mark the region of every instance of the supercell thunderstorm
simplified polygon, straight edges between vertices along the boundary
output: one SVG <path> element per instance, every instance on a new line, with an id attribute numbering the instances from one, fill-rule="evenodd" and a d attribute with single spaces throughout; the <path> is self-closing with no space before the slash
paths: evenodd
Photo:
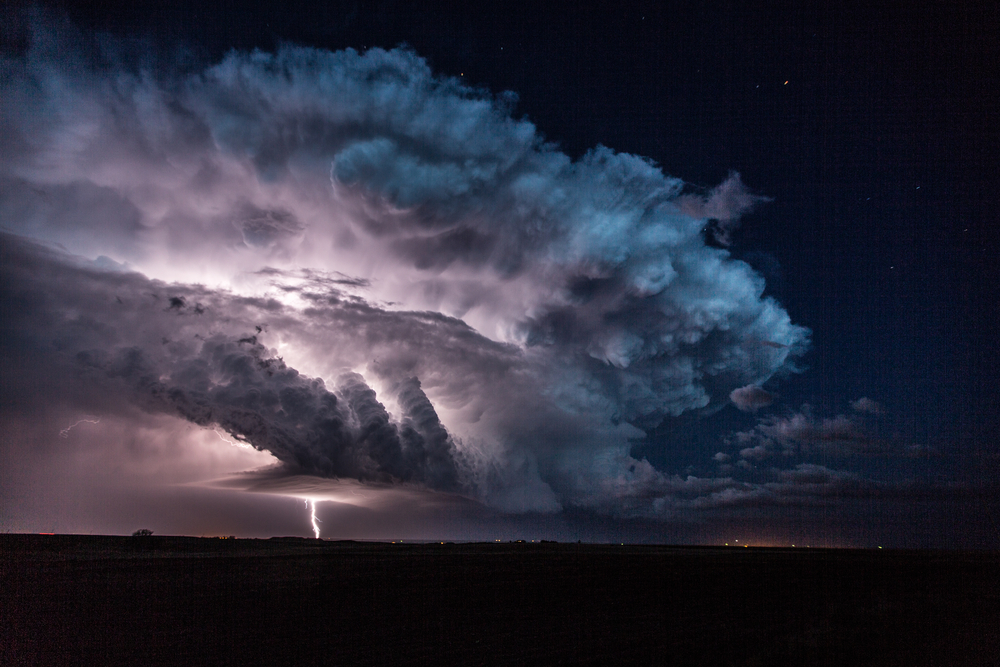
<path id="1" fill-rule="evenodd" d="M 759 384 L 793 368 L 809 337 L 765 291 L 763 279 L 721 246 L 738 218 L 758 201 L 734 175 L 711 192 L 695 195 L 647 160 L 599 146 L 575 161 L 544 140 L 529 121 L 512 116 L 513 95 L 496 96 L 433 73 L 422 58 L 407 49 L 332 52 L 290 46 L 273 53 L 234 53 L 203 69 L 126 57 L 95 42 L 87 47 L 40 30 L 26 54 L 2 60 L 0 202 L 5 354 L 17 372 L 59 379 L 50 396 L 87 414 L 109 414 L 118 406 L 181 417 L 273 454 L 290 472 L 455 492 L 507 511 L 553 511 L 572 506 L 620 516 L 666 516 L 682 501 L 692 506 L 744 489 L 730 478 L 684 479 L 630 456 L 631 445 L 664 419 L 733 402 L 754 409 L 771 401 Z M 711 218 L 722 243 L 706 244 L 704 230 Z"/>

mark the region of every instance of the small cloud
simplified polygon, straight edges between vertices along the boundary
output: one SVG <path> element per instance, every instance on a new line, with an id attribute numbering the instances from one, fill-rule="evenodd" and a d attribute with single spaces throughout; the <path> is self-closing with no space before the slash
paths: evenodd
<path id="1" fill-rule="evenodd" d="M 832 418 L 815 418 L 807 405 L 801 411 L 786 417 L 769 417 L 762 419 L 751 432 L 737 434 L 739 444 L 754 442 L 779 446 L 785 454 L 812 452 L 821 452 L 832 455 L 873 454 L 883 449 L 883 445 L 874 439 L 865 426 L 861 417 L 856 415 L 838 415 Z"/>
<path id="2" fill-rule="evenodd" d="M 741 458 L 745 459 L 760 460 L 767 458 L 771 454 L 763 444 L 748 448 L 743 448 L 739 453 Z"/>
<path id="3" fill-rule="evenodd" d="M 717 452 L 713 457 L 714 460 L 720 463 L 725 463 L 732 459 L 730 455 L 723 452 Z"/>
<path id="4" fill-rule="evenodd" d="M 745 187 L 738 172 L 731 172 L 723 182 L 709 192 L 707 196 L 687 195 L 678 198 L 677 202 L 682 211 L 693 217 L 709 219 L 710 224 L 708 229 L 716 242 L 724 246 L 730 245 L 732 232 L 738 228 L 740 217 L 754 208 L 758 203 L 770 201 L 770 198 L 753 194 Z"/>
<path id="5" fill-rule="evenodd" d="M 862 397 L 854 401 L 850 401 L 851 408 L 857 412 L 876 415 L 882 414 L 883 410 L 880 404 L 866 397 Z"/>
<path id="6" fill-rule="evenodd" d="M 760 408 L 768 406 L 772 404 L 775 396 L 769 392 L 756 385 L 749 385 L 733 390 L 730 394 L 730 399 L 737 408 L 745 412 L 754 412 Z"/>

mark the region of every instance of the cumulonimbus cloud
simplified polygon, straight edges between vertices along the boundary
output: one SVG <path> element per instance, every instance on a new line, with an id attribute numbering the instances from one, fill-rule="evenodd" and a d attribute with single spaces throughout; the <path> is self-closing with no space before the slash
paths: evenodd
<path id="1" fill-rule="evenodd" d="M 48 29 L 36 30 L 29 50 L 2 62 L 0 205 L 5 237 L 4 300 L 20 305 L 8 323 L 7 355 L 31 345 L 50 368 L 105 388 L 151 411 L 171 411 L 199 424 L 212 423 L 307 473 L 420 484 L 465 493 L 510 510 L 552 510 L 569 505 L 655 515 L 654 500 L 679 492 L 669 476 L 630 456 L 630 441 L 672 414 L 723 405 L 732 395 L 791 369 L 809 337 L 764 290 L 763 278 L 702 236 L 708 217 L 731 224 L 758 200 L 734 177 L 702 199 L 682 194 L 683 183 L 642 158 L 599 146 L 575 162 L 541 137 L 531 122 L 511 116 L 512 101 L 433 74 L 425 61 L 407 49 L 332 52 L 286 45 L 276 53 L 231 53 L 220 63 L 201 69 L 129 59 Z M 46 250 L 23 239 L 59 245 L 70 253 Z"/>

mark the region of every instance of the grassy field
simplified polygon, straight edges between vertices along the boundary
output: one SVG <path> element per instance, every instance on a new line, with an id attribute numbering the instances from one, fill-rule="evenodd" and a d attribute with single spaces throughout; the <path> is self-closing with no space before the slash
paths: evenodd
<path id="1" fill-rule="evenodd" d="M 0 665 L 152 664 L 215 665 L 407 664 L 892 665 L 996 665 L 1000 657 L 1000 553 L 988 552 L 734 548 L 533 543 L 419 544 L 332 542 L 294 538 L 243 540 L 158 536 L 144 537 L 0 535 Z"/>

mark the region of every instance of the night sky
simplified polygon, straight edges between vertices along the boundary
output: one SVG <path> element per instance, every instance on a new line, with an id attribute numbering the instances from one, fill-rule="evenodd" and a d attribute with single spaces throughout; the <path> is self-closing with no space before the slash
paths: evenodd
<path id="1" fill-rule="evenodd" d="M 277 3 L 113 2 L 5 5 L 0 70 L 0 392 L 0 529 L 10 532 L 236 534 L 385 539 L 514 539 L 965 548 L 1000 546 L 1000 388 L 997 193 L 1000 189 L 1000 9 L 909 3 L 811 9 L 796 3 L 761 10 L 745 3 L 619 3 L 605 11 L 503 3 L 290 2 Z"/>

